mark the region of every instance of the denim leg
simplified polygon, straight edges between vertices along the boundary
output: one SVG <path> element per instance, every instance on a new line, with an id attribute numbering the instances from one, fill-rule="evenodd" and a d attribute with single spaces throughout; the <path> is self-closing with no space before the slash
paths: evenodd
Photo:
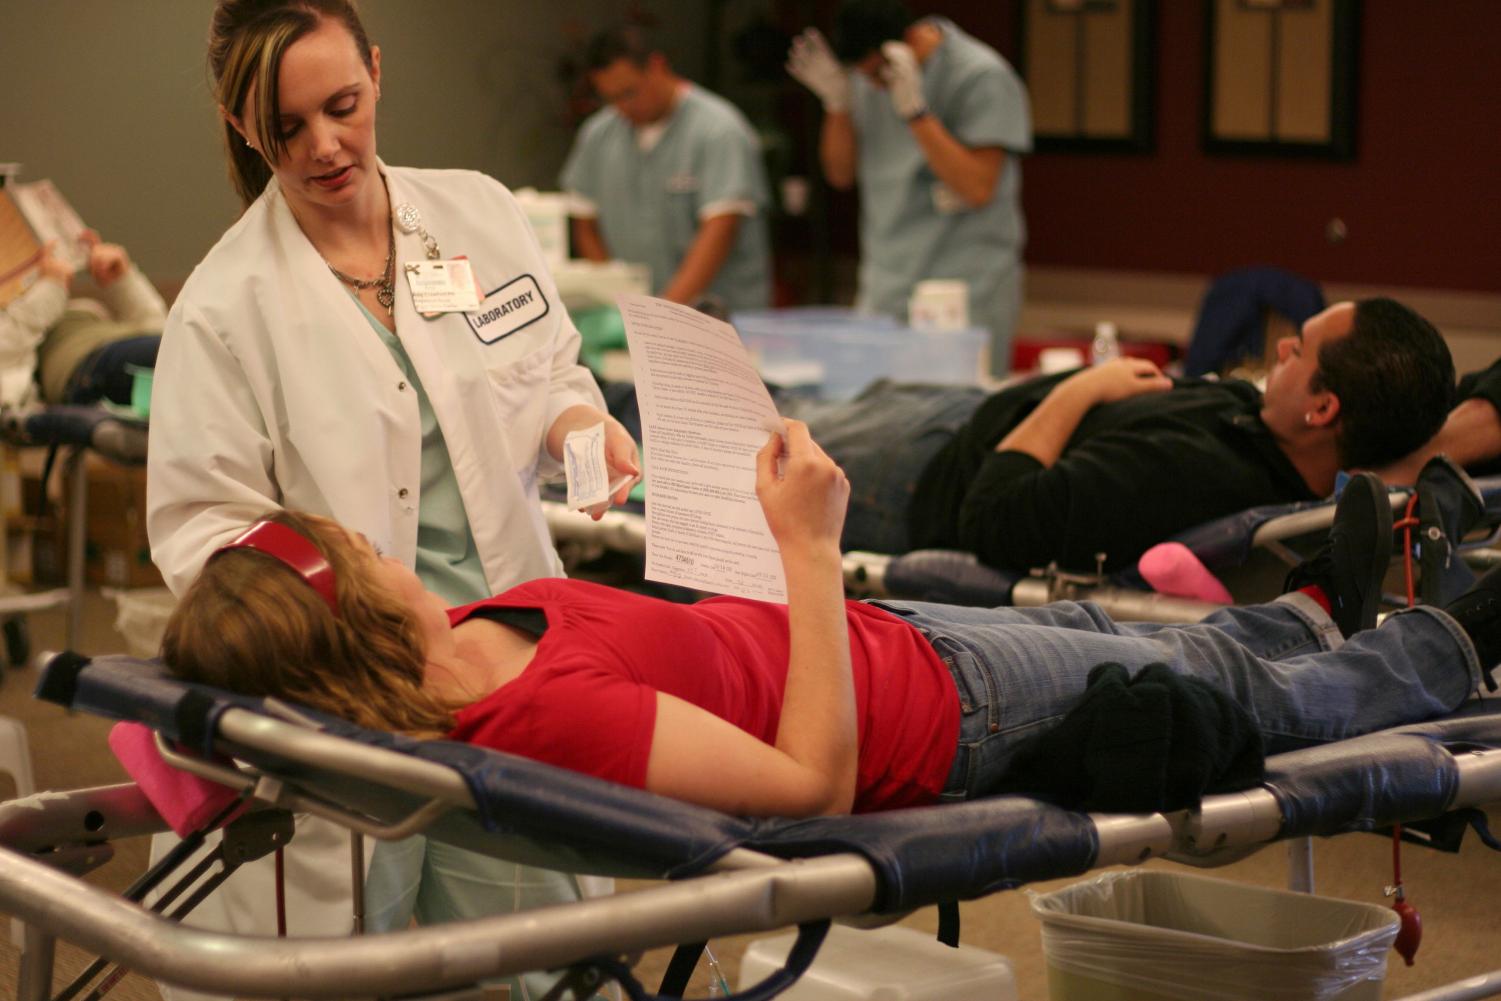
<path id="1" fill-rule="evenodd" d="M 920 475 L 986 397 L 980 388 L 893 383 L 883 380 L 870 386 L 856 400 L 806 405 L 789 414 L 806 420 L 814 439 L 843 469 L 852 485 L 841 543 L 842 548 L 894 554 L 909 551 L 908 512 Z"/>
<path id="2" fill-rule="evenodd" d="M 128 405 L 131 401 L 134 376 L 125 366 L 132 365 L 143 368 L 154 368 L 160 340 L 159 333 L 129 337 L 106 343 L 89 354 L 74 372 L 65 391 L 65 402 L 71 404 L 90 404 L 105 398 L 119 405 Z"/>
<path id="3" fill-rule="evenodd" d="M 1039 608 L 980 609 L 904 602 L 878 602 L 922 630 L 954 674 L 962 704 L 960 748 L 950 779 L 968 795 L 980 793 L 1004 771 L 1021 740 L 1058 721 L 1078 701 L 1092 667 L 1113 660 L 1133 672 L 1155 661 L 1228 691 L 1255 718 L 1271 753 L 1349 737 L 1442 714 L 1458 706 L 1479 681 L 1479 666 L 1472 647 L 1455 622 L 1442 612 L 1425 606 L 1390 617 L 1380 629 L 1361 632 L 1337 649 L 1329 649 L 1320 617 L 1291 601 L 1266 605 L 1223 609 L 1202 623 L 1182 625 L 1116 623 L 1091 604 L 1059 603 Z"/>

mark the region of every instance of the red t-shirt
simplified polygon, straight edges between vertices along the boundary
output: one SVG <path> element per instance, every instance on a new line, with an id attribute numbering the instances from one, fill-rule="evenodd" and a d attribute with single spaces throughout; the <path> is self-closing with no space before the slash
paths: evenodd
<path id="1" fill-rule="evenodd" d="M 520 676 L 458 712 L 450 737 L 638 787 L 644 787 L 658 691 L 669 693 L 730 722 L 768 744 L 775 742 L 790 649 L 786 606 L 731 598 L 713 598 L 687 606 L 581 581 L 556 578 L 532 581 L 491 599 L 449 611 L 454 626 L 484 607 L 534 608 L 544 612 L 548 626 L 530 663 Z M 949 671 L 918 630 L 879 608 L 846 601 L 857 713 L 859 757 L 855 812 L 933 803 L 944 786 L 956 746 L 959 718 L 958 695 Z"/>

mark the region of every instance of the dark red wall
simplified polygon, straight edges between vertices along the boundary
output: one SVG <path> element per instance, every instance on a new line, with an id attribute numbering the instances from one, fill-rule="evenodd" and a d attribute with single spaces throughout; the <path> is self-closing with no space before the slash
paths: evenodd
<path id="1" fill-rule="evenodd" d="M 1364 0 L 1360 19 L 1355 160 L 1342 163 L 1262 157 L 1209 156 L 1200 149 L 1206 9 L 1201 0 L 1157 0 L 1156 148 L 1148 155 L 1037 154 L 1025 160 L 1023 198 L 1031 236 L 1025 258 L 1035 265 L 1205 273 L 1254 264 L 1277 264 L 1320 280 L 1501 291 L 1501 138 L 1501 4 L 1491 0 Z M 946 14 L 1014 59 L 1017 52 L 1015 2 L 950 1 L 910 6 Z M 1348 239 L 1334 246 L 1325 240 L 1325 224 L 1335 216 L 1346 222 Z"/>

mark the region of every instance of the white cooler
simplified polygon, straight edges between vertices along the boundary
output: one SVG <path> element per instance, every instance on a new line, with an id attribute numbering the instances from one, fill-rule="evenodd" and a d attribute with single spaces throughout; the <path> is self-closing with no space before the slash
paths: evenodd
<path id="1" fill-rule="evenodd" d="M 834 924 L 809 970 L 778 998 L 790 1001 L 1018 1001 L 1010 961 L 994 952 L 963 945 L 953 948 L 938 942 L 932 935 L 899 925 L 864 931 Z M 739 990 L 748 989 L 782 966 L 796 936 L 791 932 L 751 942 L 740 967 Z"/>

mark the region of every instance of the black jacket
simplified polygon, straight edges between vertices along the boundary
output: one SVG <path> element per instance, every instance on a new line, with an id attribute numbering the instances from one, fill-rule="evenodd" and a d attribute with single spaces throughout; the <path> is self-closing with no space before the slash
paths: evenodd
<path id="1" fill-rule="evenodd" d="M 1260 420 L 1261 394 L 1245 381 L 1177 380 L 1173 390 L 1097 406 L 1085 416 L 1051 469 L 1022 452 L 994 452 L 994 446 L 1034 408 L 1065 375 L 1030 381 L 993 395 L 930 463 L 919 480 L 908 515 L 913 548 L 960 548 L 999 568 L 1020 571 L 1057 561 L 1065 569 L 1092 570 L 1097 552 L 1105 552 L 1107 572 L 1131 566 L 1146 549 L 1196 525 L 1255 506 L 1316 499 Z"/>

